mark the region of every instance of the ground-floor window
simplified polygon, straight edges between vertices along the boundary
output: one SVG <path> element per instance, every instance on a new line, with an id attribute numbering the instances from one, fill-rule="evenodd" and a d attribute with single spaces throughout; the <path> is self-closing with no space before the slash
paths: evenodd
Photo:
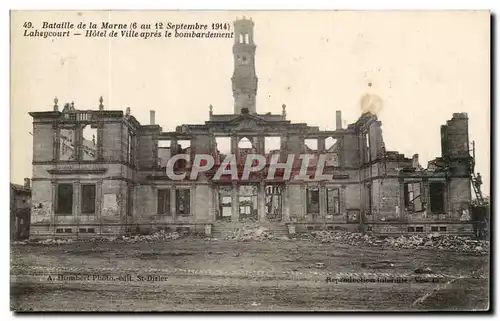
<path id="1" fill-rule="evenodd" d="M 409 212 L 419 212 L 423 210 L 423 205 L 422 207 L 423 202 L 421 194 L 422 188 L 422 182 L 409 182 L 404 184 L 404 197 L 405 209 Z"/>
<path id="2" fill-rule="evenodd" d="M 86 184 L 81 186 L 81 197 L 82 211 L 81 209 L 82 214 L 95 214 L 96 204 L 96 185 L 92 184 Z"/>
<path id="3" fill-rule="evenodd" d="M 239 207 L 239 220 L 242 222 L 249 220 L 252 221 L 258 221 L 258 210 L 257 201 L 258 189 L 257 185 L 242 185 L 238 187 L 239 189 L 239 195 L 238 199 Z"/>
<path id="4" fill-rule="evenodd" d="M 284 185 L 267 185 L 265 188 L 265 203 L 266 219 L 269 221 L 282 221 L 283 203 L 283 197 Z"/>
<path id="5" fill-rule="evenodd" d="M 73 185 L 71 184 L 67 184 L 63 183 L 65 184 L 58 184 L 57 189 L 56 213 L 58 214 L 62 214 L 71 215 L 73 212 Z"/>
<path id="6" fill-rule="evenodd" d="M 232 214 L 232 186 L 219 186 L 217 191 L 218 197 L 218 201 L 219 207 L 216 218 L 217 220 L 221 220 L 230 221 Z"/>
<path id="7" fill-rule="evenodd" d="M 168 189 L 158 189 L 157 194 L 157 213 L 161 215 L 169 215 L 171 214 L 170 209 L 170 190 Z"/>
<path id="8" fill-rule="evenodd" d="M 327 188 L 327 215 L 336 215 L 340 214 L 340 195 L 339 188 Z"/>
<path id="9" fill-rule="evenodd" d="M 320 208 L 319 201 L 319 189 L 317 188 L 307 188 L 307 214 L 318 215 L 319 215 Z"/>
<path id="10" fill-rule="evenodd" d="M 180 189 L 176 190 L 176 210 L 177 214 L 184 215 L 190 215 L 190 190 L 188 189 Z"/>
<path id="11" fill-rule="evenodd" d="M 433 182 L 429 184 L 430 190 L 429 188 L 430 198 L 430 210 L 432 213 L 441 214 L 445 213 L 445 208 L 444 204 L 445 200 L 444 195 L 445 197 L 445 183 L 439 182 Z"/>

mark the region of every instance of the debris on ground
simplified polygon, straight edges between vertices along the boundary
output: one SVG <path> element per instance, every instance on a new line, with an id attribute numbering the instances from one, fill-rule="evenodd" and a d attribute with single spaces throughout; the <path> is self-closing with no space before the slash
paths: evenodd
<path id="1" fill-rule="evenodd" d="M 78 242 L 117 243 L 130 243 L 145 242 L 168 241 L 177 240 L 180 236 L 178 232 L 166 232 L 162 229 L 161 231 L 146 235 L 125 236 L 115 237 L 100 237 L 96 238 L 82 239 L 78 240 Z M 43 240 L 36 240 L 14 241 L 13 244 L 27 244 L 56 245 L 69 244 L 73 243 L 73 239 L 45 239 Z"/>
<path id="2" fill-rule="evenodd" d="M 385 247 L 407 249 L 434 248 L 440 250 L 454 251 L 464 253 L 468 253 L 487 254 L 489 250 L 489 242 L 482 240 L 475 240 L 468 237 L 438 233 L 422 234 L 402 235 L 395 237 L 386 237 L 352 232 L 323 230 L 301 233 L 290 237 L 273 231 L 261 226 L 246 226 L 230 232 L 224 236 L 224 240 L 249 241 L 291 241 L 299 239 L 301 240 L 318 241 L 322 243 L 334 243 L 345 244 L 355 246 L 363 245 L 373 247 Z M 80 242 L 124 243 L 171 241 L 178 239 L 181 235 L 177 232 L 166 232 L 162 230 L 153 234 L 112 237 L 103 237 L 78 240 Z M 36 240 L 14 241 L 13 244 L 31 244 L 54 245 L 71 244 L 73 239 L 47 239 L 45 240 Z M 204 237 L 204 241 L 216 241 L 217 239 Z"/>
<path id="3" fill-rule="evenodd" d="M 417 268 L 414 272 L 414 273 L 419 274 L 430 274 L 432 273 L 432 269 L 428 268 L 430 267 L 427 267 L 423 268 Z"/>
<path id="4" fill-rule="evenodd" d="M 245 227 L 239 228 L 225 235 L 224 239 L 227 240 L 250 241 L 274 240 L 282 239 L 283 240 L 288 240 L 288 237 L 284 236 L 276 236 L 270 231 L 266 228 L 261 226 L 257 227 L 251 226 L 253 227 Z"/>
<path id="5" fill-rule="evenodd" d="M 330 231 L 322 230 L 306 233 L 298 237 L 302 239 L 313 239 L 318 240 L 323 243 L 335 243 L 348 244 L 354 246 L 362 244 L 375 247 L 380 246 L 406 249 L 429 248 L 435 248 L 441 250 L 448 250 L 460 252 L 471 253 L 487 254 L 490 242 L 482 240 L 475 240 L 468 237 L 454 235 L 435 233 L 416 235 L 401 235 L 397 237 L 383 237 L 359 233 L 340 231 Z"/>

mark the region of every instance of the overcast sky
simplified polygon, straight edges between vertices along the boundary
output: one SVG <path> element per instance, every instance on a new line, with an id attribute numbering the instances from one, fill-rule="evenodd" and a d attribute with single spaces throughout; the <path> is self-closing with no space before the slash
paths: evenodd
<path id="1" fill-rule="evenodd" d="M 423 167 L 430 160 L 440 155 L 440 127 L 456 112 L 467 112 L 469 116 L 469 137 L 476 142 L 477 170 L 484 175 L 484 190 L 489 196 L 490 160 L 490 56 L 489 12 L 343 12 L 335 11 L 293 12 L 189 12 L 163 11 L 80 12 L 12 12 L 11 68 L 12 78 L 11 115 L 12 129 L 11 158 L 12 174 L 11 181 L 18 183 L 31 176 L 32 146 L 32 120 L 27 112 L 52 110 L 54 96 L 59 97 L 59 106 L 74 100 L 76 109 L 97 109 L 99 96 L 103 96 L 105 109 L 124 110 L 129 105 L 134 116 L 143 124 L 149 123 L 149 110 L 156 109 L 156 121 L 166 132 L 183 123 L 199 124 L 207 120 L 210 103 L 214 106 L 214 113 L 233 113 L 233 102 L 230 79 L 233 69 L 232 47 L 234 39 L 99 39 L 74 36 L 68 39 L 39 39 L 23 37 L 23 22 L 31 21 L 35 27 L 41 27 L 41 22 L 83 22 L 152 23 L 158 22 L 189 23 L 231 22 L 237 17 L 251 17 L 255 23 L 256 67 L 258 77 L 257 112 L 281 113 L 281 104 L 286 103 L 288 120 L 328 129 L 335 129 L 335 111 L 341 109 L 345 125 L 356 121 L 360 114 L 360 99 L 367 92 L 381 97 L 382 108 L 378 116 L 381 121 L 387 150 L 399 151 L 409 157 L 418 152 Z"/>

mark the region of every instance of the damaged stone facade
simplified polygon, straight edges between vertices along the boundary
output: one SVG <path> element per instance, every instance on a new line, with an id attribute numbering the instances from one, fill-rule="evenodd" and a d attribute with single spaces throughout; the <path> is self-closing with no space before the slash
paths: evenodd
<path id="1" fill-rule="evenodd" d="M 285 104 L 281 114 L 258 113 L 256 108 L 257 78 L 255 70 L 255 49 L 252 19 L 235 20 L 234 69 L 232 80 L 234 110 L 233 114 L 215 114 L 211 105 L 206 123 L 179 125 L 174 132 L 165 132 L 156 124 L 154 110 L 148 125 L 140 124 L 128 111 L 105 110 L 101 97 L 98 109 L 77 109 L 73 103 L 66 104 L 60 112 L 57 99 L 51 111 L 29 113 L 33 118 L 33 171 L 31 224 L 30 235 L 33 239 L 58 237 L 77 238 L 118 235 L 137 232 L 145 233 L 160 230 L 190 231 L 209 234 L 224 227 L 252 223 L 266 225 L 279 229 L 291 226 L 297 231 L 314 229 L 359 230 L 369 233 L 391 234 L 432 232 L 468 234 L 473 230 L 468 221 L 468 205 L 471 199 L 471 180 L 467 114 L 457 114 L 441 129 L 442 157 L 434 159 L 425 170 L 419 165 L 417 154 L 412 158 L 385 150 L 380 120 L 367 111 L 354 123 L 343 129 L 341 111 L 335 112 L 336 130 L 323 131 L 316 127 L 287 120 Z M 318 154 L 328 154 L 323 172 L 334 175 L 332 180 L 284 180 L 278 176 L 271 179 L 262 174 L 251 175 L 247 178 L 214 180 L 212 171 L 197 179 L 172 180 L 166 175 L 165 168 L 168 159 L 177 154 L 189 154 L 192 160 L 196 154 L 208 154 L 214 157 L 218 167 L 223 156 L 216 141 L 222 136 L 230 141 L 230 153 L 236 155 L 238 165 L 244 164 L 247 153 L 263 154 L 268 158 L 279 153 L 280 162 L 287 162 L 288 155 L 311 154 L 316 156 L 309 164 L 310 173 L 315 173 Z M 190 172 L 192 164 L 188 162 L 176 162 L 176 170 Z M 268 137 L 279 141 L 279 148 L 266 152 Z M 295 159 L 294 168 L 300 168 L 300 161 Z"/>

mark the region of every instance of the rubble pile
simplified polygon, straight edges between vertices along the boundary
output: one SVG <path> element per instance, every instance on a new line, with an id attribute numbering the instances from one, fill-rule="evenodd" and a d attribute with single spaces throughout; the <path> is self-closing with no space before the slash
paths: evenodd
<path id="1" fill-rule="evenodd" d="M 180 236 L 178 232 L 168 232 L 168 233 L 163 230 L 152 234 L 146 235 L 124 236 L 116 237 L 104 237 L 84 239 L 78 240 L 78 242 L 82 242 L 115 243 L 128 243 L 145 242 L 168 241 L 177 240 Z M 25 245 L 26 244 L 54 245 L 70 244 L 74 242 L 72 239 L 47 239 L 43 240 L 36 240 L 14 241 L 13 244 Z"/>
<path id="2" fill-rule="evenodd" d="M 441 250 L 446 250 L 469 253 L 474 253 L 487 254 L 489 246 L 489 241 L 482 241 L 474 240 L 468 237 L 435 233 L 423 235 L 403 235 L 396 237 L 381 238 L 376 236 L 358 233 L 331 231 L 315 231 L 302 236 L 302 238 L 319 240 L 323 243 L 338 243 L 347 244 L 355 246 L 362 244 L 373 246 L 387 246 L 395 248 L 409 249 L 424 248 L 435 248 Z"/>
<path id="3" fill-rule="evenodd" d="M 284 236 L 278 237 L 274 235 L 271 231 L 264 227 L 242 227 L 244 228 L 239 228 L 225 235 L 224 240 L 251 241 L 274 240 L 288 240 L 288 237 Z"/>
<path id="4" fill-rule="evenodd" d="M 122 239 L 121 240 L 127 243 L 145 242 L 166 241 L 170 241 L 178 239 L 180 236 L 178 232 L 168 232 L 168 233 L 163 230 L 160 231 L 149 235 L 121 236 L 123 237 L 116 239 L 118 240 Z M 108 238 L 109 241 L 113 242 L 114 240 Z"/>
<path id="5" fill-rule="evenodd" d="M 74 240 L 70 239 L 44 239 L 46 240 L 34 241 L 25 241 L 17 242 L 17 244 L 29 244 L 29 243 L 33 244 L 33 243 L 45 245 L 53 245 L 72 244 Z"/>

